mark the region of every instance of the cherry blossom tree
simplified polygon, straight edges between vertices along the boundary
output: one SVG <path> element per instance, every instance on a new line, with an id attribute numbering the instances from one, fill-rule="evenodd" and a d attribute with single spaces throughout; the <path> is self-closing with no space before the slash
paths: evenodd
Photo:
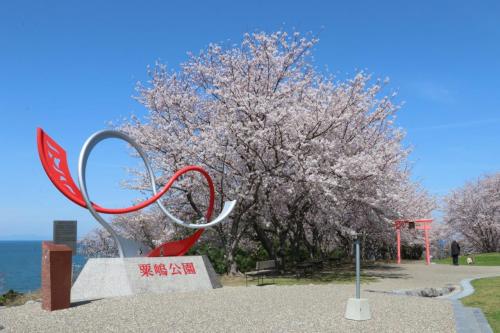
<path id="1" fill-rule="evenodd" d="M 348 80 L 339 80 L 315 69 L 310 55 L 318 39 L 279 31 L 271 34 L 263 33 L 245 34 L 240 45 L 226 46 L 213 43 L 198 54 L 191 54 L 176 72 L 159 63 L 149 71 L 151 81 L 139 85 L 137 100 L 146 107 L 148 114 L 145 118 L 133 117 L 118 127 L 137 140 L 148 154 L 163 183 L 179 168 L 192 164 L 206 168 L 216 184 L 218 210 L 224 200 L 235 199 L 239 202 L 229 220 L 211 231 L 224 251 L 229 274 L 238 273 L 234 254 L 243 240 L 256 243 L 263 247 L 271 258 L 283 259 L 290 250 L 297 257 L 303 249 L 312 257 L 326 254 L 336 247 L 350 248 L 353 233 L 364 233 L 366 242 L 374 249 L 386 246 L 393 235 L 391 224 L 394 218 L 422 217 L 431 211 L 435 201 L 410 180 L 406 161 L 409 151 L 401 144 L 405 133 L 393 124 L 399 106 L 393 102 L 395 93 L 383 94 L 387 84 L 361 71 Z M 177 185 L 178 191 L 165 197 L 164 202 L 181 216 L 191 219 L 201 216 L 206 206 L 207 188 L 202 179 L 195 176 L 186 176 Z M 142 217 L 135 217 L 124 232 L 147 241 L 136 224 Z M 137 182 L 128 185 L 147 192 L 150 186 L 145 175 L 137 171 Z"/>
<path id="2" fill-rule="evenodd" d="M 180 234 L 186 230 L 178 230 L 178 226 L 170 223 L 164 214 L 156 207 L 139 212 L 135 212 L 124 215 L 116 216 L 111 223 L 114 230 L 124 237 L 136 240 L 148 246 L 152 249 L 165 242 L 172 239 L 175 235 Z M 104 229 L 100 228 L 96 228 L 87 235 L 81 242 L 82 254 L 87 257 L 116 257 L 118 254 L 118 250 L 114 241 L 110 234 Z"/>
<path id="3" fill-rule="evenodd" d="M 467 246 L 473 250 L 479 252 L 491 252 L 500 251 L 500 173 L 488 175 L 482 177 L 476 181 L 466 183 L 464 186 L 451 192 L 445 199 L 445 215 L 444 220 L 451 232 L 451 236 L 462 237 L 467 242 Z"/>

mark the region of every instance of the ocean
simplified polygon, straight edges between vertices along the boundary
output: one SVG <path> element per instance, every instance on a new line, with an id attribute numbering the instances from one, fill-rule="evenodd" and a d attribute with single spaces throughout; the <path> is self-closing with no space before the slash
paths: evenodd
<path id="1" fill-rule="evenodd" d="M 26 292 L 38 290 L 41 286 L 41 241 L 0 241 L 0 295 L 11 289 L 20 292 Z M 77 269 L 83 267 L 87 259 L 79 254 L 73 257 L 73 266 Z"/>

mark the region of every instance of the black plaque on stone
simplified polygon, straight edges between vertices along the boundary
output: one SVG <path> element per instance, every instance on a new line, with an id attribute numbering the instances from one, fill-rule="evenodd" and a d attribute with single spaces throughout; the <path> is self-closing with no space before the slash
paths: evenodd
<path id="1" fill-rule="evenodd" d="M 53 226 L 53 242 L 57 244 L 63 244 L 69 246 L 72 250 L 74 256 L 76 253 L 77 228 L 77 221 L 54 221 Z"/>

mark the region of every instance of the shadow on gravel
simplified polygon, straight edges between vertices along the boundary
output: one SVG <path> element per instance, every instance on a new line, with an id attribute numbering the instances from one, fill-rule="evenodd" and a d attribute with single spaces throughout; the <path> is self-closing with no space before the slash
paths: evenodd
<path id="1" fill-rule="evenodd" d="M 388 279 L 405 279 L 410 278 L 410 274 L 404 273 L 404 268 L 385 264 L 375 263 L 373 264 L 366 264 L 362 266 L 362 270 L 364 275 L 375 278 Z"/>
<path id="2" fill-rule="evenodd" d="M 386 279 L 406 279 L 411 278 L 409 274 L 402 273 L 382 272 L 364 272 L 363 274 L 366 276 L 375 278 Z"/>
<path id="3" fill-rule="evenodd" d="M 76 307 L 83 305 L 89 304 L 95 301 L 98 301 L 102 299 L 101 297 L 100 299 L 90 300 L 74 302 L 73 301 L 70 305 L 71 308 Z"/>
<path id="4" fill-rule="evenodd" d="M 373 282 L 379 279 L 406 279 L 411 276 L 409 274 L 405 273 L 403 268 L 383 263 L 363 263 L 361 267 L 361 278 L 362 282 Z M 308 277 L 311 282 L 322 283 L 329 283 L 333 282 L 342 283 L 347 283 L 354 282 L 355 278 L 355 265 L 352 263 L 347 263 L 334 267 L 329 267 L 329 269 L 314 272 L 314 273 Z"/>
<path id="5" fill-rule="evenodd" d="M 258 284 L 254 286 L 261 287 L 273 285 L 278 285 L 275 283 L 261 283 L 263 284 Z"/>
<path id="6" fill-rule="evenodd" d="M 380 270 L 395 271 L 399 271 L 403 270 L 403 268 L 392 265 L 376 263 L 369 263 L 367 264 L 363 264 L 362 267 L 364 269 Z"/>
<path id="7" fill-rule="evenodd" d="M 340 263 L 342 264 L 326 265 L 318 269 L 307 270 L 305 271 L 289 269 L 283 274 L 276 275 L 274 283 L 267 282 L 258 286 L 275 285 L 317 284 L 338 283 L 355 283 L 355 267 L 354 263 Z M 361 267 L 361 283 L 374 282 L 381 279 L 407 279 L 411 277 L 410 274 L 407 274 L 405 269 L 400 267 L 383 262 L 379 263 L 375 262 L 364 262 Z M 246 281 L 242 276 L 238 277 L 226 277 L 222 276 L 221 279 L 223 286 L 241 286 L 246 285 Z"/>

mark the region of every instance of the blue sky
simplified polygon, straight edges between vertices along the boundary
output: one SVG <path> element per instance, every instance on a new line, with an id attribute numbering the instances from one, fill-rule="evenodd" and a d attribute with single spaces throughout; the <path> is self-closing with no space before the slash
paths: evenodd
<path id="1" fill-rule="evenodd" d="M 485 173 L 499 172 L 500 168 L 500 7 L 499 1 L 310 1 L 188 1 L 59 1 L 1 1 L 0 6 L 0 135 L 3 149 L 0 167 L 0 239 L 51 239 L 53 219 L 78 219 L 80 237 L 98 225 L 86 211 L 74 205 L 57 192 L 44 174 L 37 157 L 35 130 L 40 125 L 67 150 L 70 167 L 74 176 L 80 147 L 90 134 L 132 114 L 143 115 L 144 109 L 132 99 L 136 82 L 146 80 L 146 67 L 159 60 L 174 68 L 185 59 L 187 50 L 197 52 L 211 42 L 239 41 L 244 32 L 284 30 L 319 33 L 320 41 L 314 52 L 316 65 L 344 77 L 362 68 L 376 77 L 391 78 L 390 89 L 399 90 L 399 100 L 406 102 L 398 117 L 398 124 L 407 130 L 406 144 L 413 146 L 414 175 L 432 194 L 441 195 Z M 89 188 L 92 198 L 104 205 L 117 207 L 127 204 L 138 194 L 120 189 L 119 181 L 127 177 L 124 167 L 138 164 L 127 155 L 124 143 L 109 141 L 98 147 L 90 159 Z"/>

